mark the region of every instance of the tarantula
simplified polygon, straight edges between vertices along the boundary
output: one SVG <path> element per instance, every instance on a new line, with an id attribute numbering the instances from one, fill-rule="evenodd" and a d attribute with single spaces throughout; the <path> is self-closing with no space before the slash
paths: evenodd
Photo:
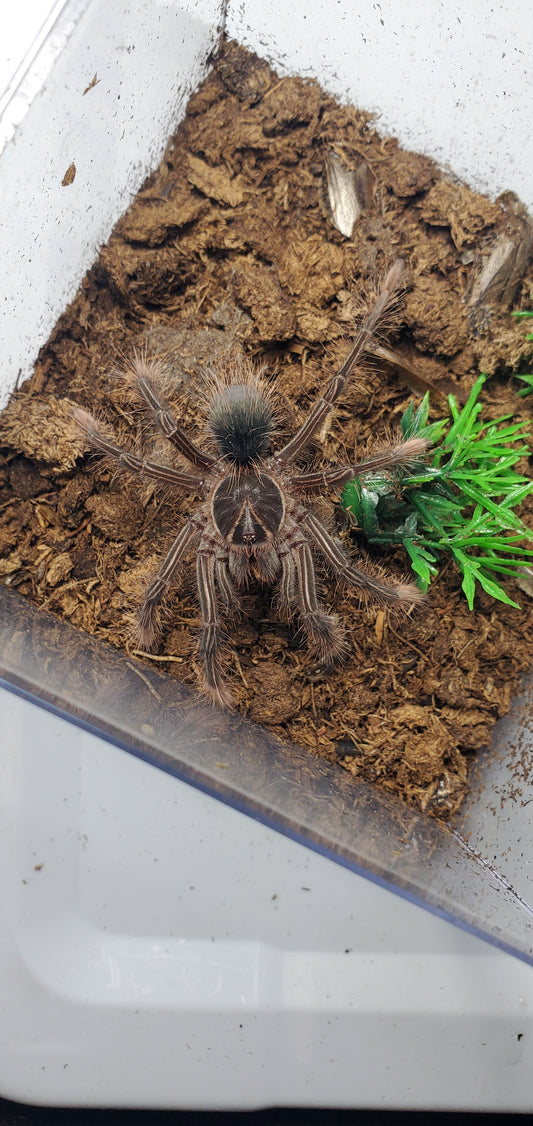
<path id="1" fill-rule="evenodd" d="M 316 550 L 338 578 L 358 588 L 362 594 L 385 603 L 415 603 L 422 597 L 414 584 L 385 582 L 377 573 L 354 566 L 338 542 L 302 500 L 372 471 L 408 466 L 426 451 L 427 442 L 412 437 L 351 465 L 303 471 L 294 465 L 295 458 L 302 453 L 341 395 L 357 361 L 367 352 L 397 296 L 403 265 L 398 261 L 390 268 L 374 304 L 356 334 L 350 353 L 293 437 L 278 452 L 270 452 L 270 439 L 276 423 L 276 409 L 272 391 L 250 364 L 237 369 L 238 381 L 231 381 L 232 372 L 212 377 L 207 426 L 214 452 L 208 452 L 191 441 L 172 414 L 161 392 L 162 365 L 136 354 L 131 364 L 130 379 L 161 432 L 189 464 L 191 471 L 145 460 L 115 444 L 91 414 L 76 407 L 72 413 L 93 449 L 111 458 L 119 467 L 178 490 L 185 490 L 199 499 L 146 590 L 137 618 L 136 641 L 142 650 L 153 650 L 160 632 L 159 606 L 185 556 L 194 550 L 202 622 L 199 643 L 204 691 L 215 703 L 231 708 L 232 698 L 225 675 L 223 618 L 237 618 L 240 611 L 239 593 L 252 576 L 268 584 L 277 584 L 281 609 L 290 616 L 298 616 L 313 651 L 322 662 L 332 663 L 344 654 L 344 631 L 337 617 L 325 610 L 317 597 L 313 554 Z"/>

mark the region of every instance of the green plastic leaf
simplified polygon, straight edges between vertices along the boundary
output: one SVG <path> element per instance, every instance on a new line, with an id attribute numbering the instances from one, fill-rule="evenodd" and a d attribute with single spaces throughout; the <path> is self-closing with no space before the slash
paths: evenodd
<path id="1" fill-rule="evenodd" d="M 472 610 L 477 585 L 501 602 L 516 605 L 494 576 L 513 577 L 521 564 L 532 562 L 533 550 L 526 545 L 533 537 L 533 531 L 525 526 L 514 510 L 533 489 L 533 481 L 515 471 L 516 462 L 530 450 L 525 441 L 528 434 L 526 425 L 506 415 L 486 423 L 481 420 L 482 405 L 478 399 L 486 377 L 479 376 L 464 406 L 459 406 L 454 396 L 448 396 L 451 419 L 429 424 L 429 397 L 427 393 L 416 409 L 412 401 L 400 421 L 404 435 L 424 434 L 434 442 L 430 463 L 349 482 L 342 495 L 343 503 L 370 542 L 385 544 L 404 544 L 420 586 L 426 589 L 437 574 L 440 556 L 450 552 L 462 575 L 462 586 L 468 605 Z"/>
<path id="2" fill-rule="evenodd" d="M 422 589 L 427 590 L 430 584 L 432 578 L 438 574 L 435 557 L 421 545 L 414 542 L 410 538 L 405 538 L 403 542 L 406 549 L 411 559 L 413 571 L 418 575 L 421 581 Z"/>
<path id="3" fill-rule="evenodd" d="M 492 597 L 515 608 L 520 609 L 519 604 L 512 600 L 501 586 L 493 580 L 488 577 L 481 567 L 476 576 L 480 584 L 487 593 Z"/>
<path id="4" fill-rule="evenodd" d="M 475 580 L 471 570 L 462 568 L 463 572 L 463 580 L 461 585 L 467 601 L 469 609 L 472 611 L 473 607 L 475 592 Z"/>

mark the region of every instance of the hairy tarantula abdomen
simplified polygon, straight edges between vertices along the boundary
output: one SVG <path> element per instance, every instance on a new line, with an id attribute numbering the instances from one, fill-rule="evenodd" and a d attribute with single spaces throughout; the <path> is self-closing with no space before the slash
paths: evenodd
<path id="1" fill-rule="evenodd" d="M 274 425 L 274 418 L 272 408 L 264 391 L 255 386 L 234 383 L 217 392 L 213 399 L 208 419 L 208 426 L 215 440 L 220 455 L 233 459 L 238 465 L 253 462 L 266 455 Z"/>
<path id="2" fill-rule="evenodd" d="M 112 434 L 79 407 L 72 412 L 91 446 L 126 470 L 197 498 L 147 589 L 137 615 L 136 639 L 142 650 L 154 649 L 160 633 L 160 607 L 182 563 L 194 554 L 201 620 L 198 650 L 203 691 L 218 705 L 233 705 L 226 675 L 227 648 L 224 642 L 224 620 L 234 620 L 240 613 L 240 590 L 254 577 L 277 588 L 279 606 L 286 616 L 297 618 L 311 650 L 323 663 L 338 660 L 347 650 L 344 630 L 338 618 L 322 607 L 316 591 L 315 556 L 319 555 L 336 578 L 356 588 L 362 597 L 388 604 L 420 602 L 422 595 L 415 585 L 387 580 L 368 566 L 356 566 L 305 501 L 332 489 L 339 490 L 348 480 L 379 470 L 410 466 L 426 452 L 427 442 L 417 438 L 397 441 L 352 464 L 302 470 L 294 465 L 338 401 L 355 366 L 372 344 L 397 296 L 402 264 L 394 263 L 370 311 L 356 334 L 352 349 L 338 373 L 331 378 L 293 437 L 280 450 L 269 452 L 277 420 L 276 400 L 269 386 L 248 361 L 230 355 L 226 370 L 206 375 L 208 448 L 204 450 L 190 439 L 163 396 L 164 368 L 144 355 L 134 355 L 125 377 L 148 411 L 154 423 L 190 468 L 147 460 L 116 444 Z"/>

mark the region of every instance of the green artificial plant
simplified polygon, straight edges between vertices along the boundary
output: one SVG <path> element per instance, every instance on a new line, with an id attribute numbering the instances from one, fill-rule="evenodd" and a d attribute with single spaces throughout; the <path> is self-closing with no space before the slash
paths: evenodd
<path id="1" fill-rule="evenodd" d="M 527 385 L 517 392 L 520 397 L 530 394 L 533 389 L 533 373 L 518 374 L 515 376 Z M 533 311 L 514 311 L 511 315 L 519 319 L 533 318 Z M 533 333 L 528 333 L 525 338 L 525 341 L 529 343 L 533 342 Z"/>
<path id="2" fill-rule="evenodd" d="M 417 408 L 411 403 L 400 422 L 404 436 L 422 436 L 431 440 L 432 446 L 426 459 L 409 470 L 373 474 L 349 481 L 342 492 L 342 503 L 369 542 L 383 544 L 404 544 L 421 588 L 426 589 L 438 573 L 441 556 L 451 555 L 463 576 L 462 587 L 471 610 L 477 584 L 493 597 L 512 606 L 517 606 L 496 579 L 516 576 L 520 567 L 532 562 L 533 550 L 527 544 L 533 536 L 514 510 L 533 489 L 533 481 L 516 471 L 516 462 L 530 450 L 525 443 L 527 424 L 509 422 L 509 414 L 489 423 L 481 421 L 482 404 L 478 400 L 485 377 L 479 376 L 465 405 L 461 409 L 453 395 L 447 396 L 451 418 L 428 424 L 429 392 Z"/>

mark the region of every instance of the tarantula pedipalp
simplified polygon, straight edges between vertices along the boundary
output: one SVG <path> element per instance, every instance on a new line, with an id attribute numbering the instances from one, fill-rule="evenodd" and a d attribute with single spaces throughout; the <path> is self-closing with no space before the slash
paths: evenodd
<path id="1" fill-rule="evenodd" d="M 199 644 L 204 692 L 218 705 L 232 707 L 232 698 L 225 673 L 223 618 L 236 618 L 240 611 L 239 593 L 252 576 L 278 587 L 281 609 L 290 616 L 297 616 L 312 648 L 321 661 L 334 662 L 344 651 L 344 630 L 336 616 L 324 610 L 317 597 L 313 553 L 318 552 L 336 576 L 366 595 L 385 603 L 414 603 L 422 598 L 417 586 L 406 583 L 391 583 L 365 569 L 354 566 L 345 551 L 303 501 L 332 487 L 341 488 L 349 479 L 381 469 L 408 466 L 425 452 L 428 443 L 421 439 L 408 439 L 353 464 L 301 471 L 293 465 L 336 404 L 356 364 L 371 345 L 396 297 L 403 267 L 397 261 L 390 269 L 373 306 L 357 332 L 351 351 L 337 374 L 332 378 L 296 433 L 278 452 L 270 452 L 270 443 L 277 414 L 272 392 L 249 364 L 212 379 L 207 425 L 214 452 L 207 452 L 191 441 L 174 417 L 161 392 L 161 369 L 158 363 L 135 355 L 128 375 L 161 432 L 189 464 L 192 472 L 146 460 L 118 446 L 90 414 L 76 407 L 72 413 L 93 449 L 111 458 L 119 467 L 199 498 L 199 504 L 186 521 L 146 591 L 138 613 L 136 637 L 141 650 L 153 650 L 160 632 L 158 608 L 183 558 L 195 551 L 198 589 L 202 621 Z"/>

